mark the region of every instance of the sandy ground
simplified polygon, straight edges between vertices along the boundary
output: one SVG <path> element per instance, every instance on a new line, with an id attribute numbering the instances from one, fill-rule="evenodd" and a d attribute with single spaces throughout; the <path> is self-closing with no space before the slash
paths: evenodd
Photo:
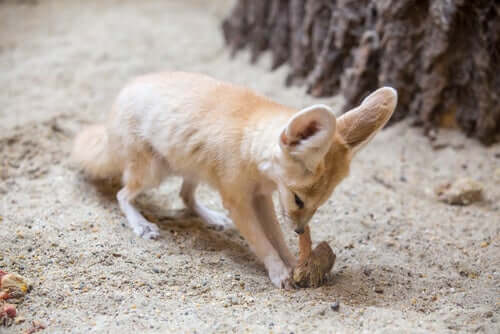
<path id="1" fill-rule="evenodd" d="M 33 282 L 33 289 L 18 310 L 27 321 L 8 328 L 0 328 L 0 333 L 20 333 L 35 319 L 47 325 L 47 332 L 102 333 L 195 332 L 331 333 L 472 332 L 499 333 L 500 327 L 500 146 L 485 148 L 457 133 L 441 131 L 438 137 L 440 150 L 433 150 L 418 130 L 403 122 L 384 131 L 354 161 L 351 174 L 311 222 L 314 241 L 327 240 L 337 254 L 337 261 L 325 287 L 287 292 L 273 288 L 264 270 L 236 232 L 209 231 L 196 220 L 183 218 L 178 192 L 180 180 L 173 180 L 139 198 L 142 211 L 162 226 L 161 238 L 155 242 L 138 239 L 128 227 L 116 204 L 113 187 L 91 184 L 69 166 L 67 159 L 74 133 L 87 123 L 103 120 L 118 89 L 131 77 L 150 71 L 173 69 L 202 72 L 248 86 L 287 105 L 302 107 L 319 101 L 338 107 L 342 100 L 333 98 L 320 100 L 306 96 L 301 88 L 284 89 L 285 68 L 268 73 L 269 61 L 265 56 L 256 66 L 249 65 L 247 53 L 231 60 L 224 48 L 218 24 L 227 11 L 229 2 L 179 1 L 60 1 L 0 1 L 0 269 L 21 273 Z M 470 177 L 484 184 L 485 201 L 464 208 L 438 203 L 432 191 L 437 184 L 464 176 Z M 219 199 L 208 188 L 198 191 L 203 202 L 220 209 Z M 297 237 L 285 227 L 288 242 L 296 251 Z M 339 312 L 329 308 L 334 301 L 340 302 Z"/>

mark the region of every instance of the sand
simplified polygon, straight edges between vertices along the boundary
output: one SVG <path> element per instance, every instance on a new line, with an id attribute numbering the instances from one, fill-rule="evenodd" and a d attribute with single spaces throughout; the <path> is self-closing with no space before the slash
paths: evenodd
<path id="1" fill-rule="evenodd" d="M 339 109 L 342 98 L 316 99 L 306 95 L 302 87 L 285 88 L 286 67 L 269 73 L 270 59 L 266 55 L 253 67 L 246 52 L 231 60 L 221 38 L 220 21 L 230 7 L 231 1 L 60 1 L 0 1 L 0 268 L 24 275 L 34 286 L 18 310 L 26 322 L 0 329 L 0 333 L 20 333 L 35 319 L 47 325 L 46 332 L 103 333 L 191 332 L 338 333 L 464 332 L 499 333 L 500 327 L 500 145 L 486 148 L 454 131 L 440 131 L 433 149 L 421 129 L 411 127 L 408 120 L 384 130 L 353 162 L 351 173 L 311 221 L 313 241 L 327 240 L 338 257 L 325 287 L 284 292 L 273 287 L 264 270 L 236 231 L 209 231 L 197 220 L 185 216 L 178 194 L 180 182 L 176 178 L 139 198 L 140 210 L 161 225 L 161 238 L 156 241 L 141 240 L 128 228 L 114 198 L 115 187 L 92 184 L 70 166 L 68 159 L 73 134 L 87 124 L 103 120 L 118 90 L 130 78 L 147 72 L 169 69 L 201 72 L 248 86 L 280 102 L 298 108 L 320 102 Z M 468 206 L 452 206 L 438 201 L 433 190 L 437 185 L 466 176 L 482 184 L 485 200 Z M 201 188 L 198 196 L 210 207 L 221 209 L 219 198 L 209 188 Z M 283 225 L 289 245 L 297 252 L 297 237 Z M 337 312 L 330 308 L 334 301 L 340 304 Z"/>

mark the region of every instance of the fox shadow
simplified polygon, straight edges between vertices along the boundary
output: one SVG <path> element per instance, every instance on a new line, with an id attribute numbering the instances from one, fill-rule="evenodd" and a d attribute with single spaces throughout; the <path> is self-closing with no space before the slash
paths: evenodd
<path id="1" fill-rule="evenodd" d="M 135 205 L 147 220 L 157 224 L 161 231 L 161 235 L 157 242 L 165 242 L 170 245 L 183 243 L 183 247 L 189 247 L 192 251 L 200 252 L 200 257 L 207 253 L 212 253 L 216 252 L 221 256 L 226 258 L 243 269 L 250 266 L 254 270 L 265 272 L 265 270 L 236 229 L 227 229 L 220 231 L 215 230 L 205 225 L 200 218 L 192 214 L 186 208 L 172 209 L 163 206 L 154 198 L 147 193 L 138 197 Z M 84 182 L 89 183 L 95 188 L 100 201 L 106 206 L 117 209 L 117 204 L 116 195 L 121 187 L 120 183 L 113 180 L 101 181 L 98 182 L 85 179 Z"/>
<path id="2" fill-rule="evenodd" d="M 147 201 L 139 204 L 138 207 L 146 218 L 158 225 L 161 231 L 161 239 L 166 238 L 168 243 L 177 241 L 171 239 L 173 235 L 177 239 L 181 239 L 185 247 L 189 247 L 192 251 L 199 252 L 200 258 L 208 253 L 217 253 L 217 255 L 227 258 L 235 264 L 244 268 L 250 266 L 255 270 L 265 271 L 263 267 L 235 228 L 231 228 L 222 230 L 216 230 L 207 226 L 198 216 L 192 214 L 186 209 L 165 209 L 151 202 Z"/>

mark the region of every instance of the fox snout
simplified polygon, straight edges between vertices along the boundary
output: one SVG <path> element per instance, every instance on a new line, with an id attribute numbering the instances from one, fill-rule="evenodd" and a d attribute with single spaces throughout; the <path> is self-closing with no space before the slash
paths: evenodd
<path id="1" fill-rule="evenodd" d="M 293 229 L 298 235 L 300 235 L 304 233 L 305 229 L 315 212 L 315 210 L 311 212 L 297 213 L 291 215 L 292 221 L 291 221 Z"/>
<path id="2" fill-rule="evenodd" d="M 304 233 L 305 229 L 305 227 L 309 221 L 310 220 L 294 211 L 290 212 L 286 212 L 283 208 L 282 213 L 282 215 L 285 219 L 285 221 L 290 227 L 292 229 L 299 235 Z"/>
<path id="3" fill-rule="evenodd" d="M 305 228 L 303 227 L 299 227 L 294 230 L 296 234 L 297 233 L 299 235 L 303 234 L 305 232 Z"/>

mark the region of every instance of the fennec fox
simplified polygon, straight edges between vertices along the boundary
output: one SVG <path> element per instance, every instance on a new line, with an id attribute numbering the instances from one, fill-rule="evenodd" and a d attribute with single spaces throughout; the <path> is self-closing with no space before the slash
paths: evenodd
<path id="1" fill-rule="evenodd" d="M 72 155 L 74 161 L 90 176 L 96 178 L 122 177 L 124 187 L 117 194 L 118 203 L 134 232 L 143 238 L 154 239 L 160 234 L 157 226 L 145 219 L 132 203 L 142 191 L 158 186 L 168 176 L 183 176 L 183 182 L 180 196 L 187 207 L 210 226 L 224 228 L 234 223 L 253 251 L 264 264 L 272 283 L 278 287 L 290 288 L 290 272 L 297 262 L 287 247 L 274 211 L 272 192 L 278 191 L 282 215 L 295 231 L 300 234 L 319 206 L 325 202 L 342 179 L 347 176 L 352 156 L 383 127 L 392 115 L 397 102 L 397 93 L 393 88 L 385 87 L 379 89 L 364 99 L 360 106 L 337 118 L 327 105 L 314 105 L 299 111 L 271 101 L 245 88 L 222 82 L 201 74 L 174 72 L 167 72 L 143 76 L 131 82 L 118 95 L 106 124 L 92 126 L 82 131 L 76 138 Z M 208 209 L 195 199 L 195 190 L 200 182 L 206 183 L 218 191 L 231 219 L 221 213 Z"/>

